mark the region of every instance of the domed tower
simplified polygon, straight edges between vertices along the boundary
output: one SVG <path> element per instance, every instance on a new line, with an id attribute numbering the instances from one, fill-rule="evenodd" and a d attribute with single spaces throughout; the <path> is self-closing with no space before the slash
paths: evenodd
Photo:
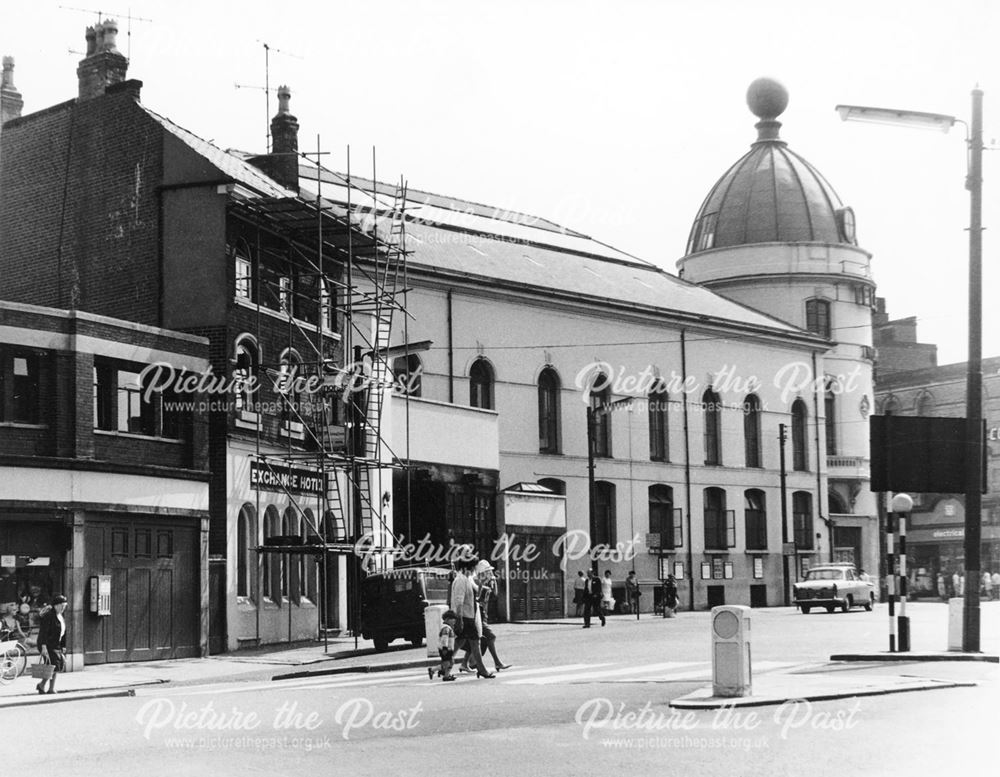
<path id="1" fill-rule="evenodd" d="M 758 117 L 756 142 L 719 179 L 705 199 L 693 223 L 685 256 L 677 264 L 682 278 L 829 339 L 831 348 L 817 363 L 817 376 L 829 386 L 815 397 L 808 388 L 799 393 L 808 406 L 820 438 L 820 472 L 825 475 L 827 494 L 820 494 L 818 513 L 829 521 L 835 556 L 850 557 L 845 548 L 852 547 L 857 564 L 873 571 L 878 557 L 876 505 L 869 488 L 869 450 L 868 415 L 873 406 L 872 363 L 872 309 L 876 292 L 870 266 L 871 255 L 857 245 L 853 210 L 844 206 L 827 180 L 808 162 L 790 149 L 779 135 L 779 117 L 788 105 L 788 91 L 775 80 L 762 78 L 752 82 L 747 93 L 748 107 Z"/>

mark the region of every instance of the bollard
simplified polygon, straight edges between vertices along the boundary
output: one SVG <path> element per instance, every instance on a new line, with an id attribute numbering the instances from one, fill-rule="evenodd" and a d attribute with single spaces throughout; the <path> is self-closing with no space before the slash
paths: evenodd
<path id="1" fill-rule="evenodd" d="M 954 597 L 948 600 L 948 640 L 947 649 L 950 651 L 963 651 L 964 598 L 960 597 Z"/>
<path id="2" fill-rule="evenodd" d="M 741 697 L 750 695 L 752 688 L 750 654 L 750 608 L 743 606 L 724 606 L 714 607 L 711 612 L 712 636 L 712 661 L 713 695 L 719 697 Z"/>
<path id="3" fill-rule="evenodd" d="M 442 626 L 442 616 L 449 608 L 445 605 L 428 605 L 424 611 L 424 618 L 427 652 L 428 657 L 439 657 L 438 639 L 440 630 Z"/>

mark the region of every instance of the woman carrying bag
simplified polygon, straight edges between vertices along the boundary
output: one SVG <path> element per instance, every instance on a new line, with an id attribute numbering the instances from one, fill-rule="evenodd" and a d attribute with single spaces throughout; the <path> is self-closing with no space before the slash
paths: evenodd
<path id="1" fill-rule="evenodd" d="M 63 614 L 67 607 L 68 599 L 64 596 L 58 595 L 53 598 L 52 608 L 43 615 L 40 621 L 37 643 L 42 663 L 51 665 L 53 669 L 48 678 L 49 687 L 47 693 L 51 694 L 55 693 L 54 686 L 56 673 L 65 671 L 65 663 L 64 652 L 66 641 L 66 624 Z M 46 678 L 42 677 L 36 688 L 40 695 L 46 693 L 44 689 Z"/>

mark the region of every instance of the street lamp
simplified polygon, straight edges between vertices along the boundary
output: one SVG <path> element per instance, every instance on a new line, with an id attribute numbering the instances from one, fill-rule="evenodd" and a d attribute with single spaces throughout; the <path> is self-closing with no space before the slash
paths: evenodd
<path id="1" fill-rule="evenodd" d="M 965 535 L 964 541 L 966 581 L 973 581 L 965 587 L 963 619 L 963 652 L 980 652 L 980 603 L 979 596 L 983 444 L 982 411 L 982 365 L 981 340 L 982 318 L 982 113 L 983 91 L 977 88 L 972 91 L 971 124 L 967 124 L 968 157 L 966 187 L 970 193 L 968 348 L 966 400 Z M 939 130 L 946 132 L 957 122 L 966 123 L 950 115 L 860 106 L 839 105 L 835 108 L 844 121 L 853 120 Z"/>

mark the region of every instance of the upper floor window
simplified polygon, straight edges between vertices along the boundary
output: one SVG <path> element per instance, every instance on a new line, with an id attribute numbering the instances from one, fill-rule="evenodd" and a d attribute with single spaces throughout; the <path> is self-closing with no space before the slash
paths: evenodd
<path id="1" fill-rule="evenodd" d="M 687 253 L 689 254 L 713 248 L 716 228 L 718 219 L 718 212 L 711 212 L 703 215 L 696 222 L 693 228 L 689 241 L 688 249 Z"/>
<path id="2" fill-rule="evenodd" d="M 593 447 L 593 455 L 599 457 L 611 457 L 611 427 L 610 402 L 610 388 L 606 385 L 608 382 L 606 376 L 600 375 L 594 384 L 606 386 L 600 390 L 592 390 L 590 395 L 591 439 Z"/>
<path id="3" fill-rule="evenodd" d="M 745 514 L 746 550 L 767 550 L 767 527 L 764 492 L 758 489 L 750 489 L 745 492 Z"/>
<path id="4" fill-rule="evenodd" d="M 793 469 L 799 471 L 807 471 L 809 466 L 807 450 L 807 410 L 805 402 L 801 399 L 796 399 L 792 406 L 791 413 L 791 436 L 793 460 Z"/>
<path id="5" fill-rule="evenodd" d="M 726 510 L 726 493 L 722 488 L 711 487 L 704 489 L 704 525 L 705 549 L 722 550 L 735 546 L 735 525 L 733 511 Z"/>
<path id="6" fill-rule="evenodd" d="M 236 362 L 233 372 L 235 395 L 235 406 L 238 411 L 252 412 L 256 410 L 257 404 L 257 398 L 256 383 L 259 377 L 259 355 L 256 345 L 249 338 L 244 338 L 236 345 Z"/>
<path id="7" fill-rule="evenodd" d="M 323 279 L 320 283 L 320 294 L 319 325 L 323 331 L 331 332 L 336 331 L 335 298 L 334 292 L 331 289 L 331 285 L 327 280 Z"/>
<path id="8" fill-rule="evenodd" d="M 806 301 L 806 329 L 811 332 L 815 333 L 827 338 L 831 337 L 830 305 L 829 301 L 821 299 L 812 299 Z"/>
<path id="9" fill-rule="evenodd" d="M 648 408 L 650 459 L 654 461 L 669 461 L 668 431 L 668 409 L 669 397 L 665 390 L 660 389 L 649 394 L 648 399 Z"/>
<path id="10" fill-rule="evenodd" d="M 758 468 L 762 466 L 761 447 L 761 404 L 759 399 L 755 394 L 751 394 L 746 397 L 743 405 L 744 419 L 744 433 L 746 466 L 750 468 Z"/>
<path id="11" fill-rule="evenodd" d="M 542 478 L 537 481 L 538 484 L 547 488 L 554 494 L 566 496 L 566 483 L 562 480 L 554 478 Z"/>
<path id="12" fill-rule="evenodd" d="M 792 497 L 794 544 L 797 549 L 813 549 L 813 522 L 811 493 L 803 491 L 795 491 Z"/>
<path id="13" fill-rule="evenodd" d="M 665 549 L 674 549 L 680 547 L 682 543 L 682 533 L 679 517 L 675 512 L 673 504 L 673 489 L 669 486 L 661 484 L 654 484 L 648 488 L 649 532 L 660 535 L 660 548 Z"/>
<path id="14" fill-rule="evenodd" d="M 236 245 L 234 252 L 235 280 L 235 291 L 236 297 L 250 301 L 254 300 L 253 275 L 253 266 L 249 249 L 245 241 L 239 240 Z"/>
<path id="15" fill-rule="evenodd" d="M 614 484 L 603 481 L 599 481 L 594 484 L 595 498 L 593 522 L 590 535 L 592 545 L 613 545 L 615 541 L 616 513 L 615 507 L 616 489 Z"/>
<path id="16" fill-rule="evenodd" d="M 97 359 L 94 368 L 94 387 L 93 392 L 94 428 L 106 431 L 115 431 L 140 435 L 179 439 L 181 435 L 180 427 L 181 411 L 177 404 L 179 400 L 176 394 L 166 389 L 147 392 L 142 379 L 142 369 L 137 366 L 128 365 Z"/>
<path id="17" fill-rule="evenodd" d="M 393 373 L 396 392 L 420 398 L 422 390 L 422 364 L 420 358 L 415 354 L 396 358 L 393 362 Z"/>
<path id="18" fill-rule="evenodd" d="M 548 367 L 542 370 L 538 380 L 538 407 L 539 449 L 540 453 L 558 453 L 560 449 L 560 380 L 554 369 Z"/>
<path id="19" fill-rule="evenodd" d="M 722 404 L 719 395 L 709 388 L 703 395 L 702 402 L 702 407 L 704 419 L 704 431 L 705 465 L 718 465 L 722 464 L 721 449 L 721 412 Z"/>
<path id="20" fill-rule="evenodd" d="M 926 417 L 930 417 L 934 415 L 934 399 L 929 393 L 925 392 L 918 399 L 916 407 L 916 412 L 917 416 Z"/>
<path id="21" fill-rule="evenodd" d="M 470 368 L 470 406 L 485 409 L 494 409 L 494 377 L 492 367 L 485 359 L 477 359 Z"/>
<path id="22" fill-rule="evenodd" d="M 287 275 L 283 275 L 278 277 L 278 307 L 281 312 L 294 316 L 295 314 L 293 279 Z"/>
<path id="23" fill-rule="evenodd" d="M 829 456 L 834 456 L 838 454 L 837 435 L 837 429 L 838 429 L 836 417 L 837 406 L 835 393 L 833 387 L 832 381 L 828 379 L 824 396 L 825 427 L 826 437 L 826 454 Z"/>
<path id="24" fill-rule="evenodd" d="M 0 422 L 31 424 L 39 424 L 40 412 L 40 401 L 39 382 L 40 360 L 37 354 L 23 350 L 0 350 Z"/>

